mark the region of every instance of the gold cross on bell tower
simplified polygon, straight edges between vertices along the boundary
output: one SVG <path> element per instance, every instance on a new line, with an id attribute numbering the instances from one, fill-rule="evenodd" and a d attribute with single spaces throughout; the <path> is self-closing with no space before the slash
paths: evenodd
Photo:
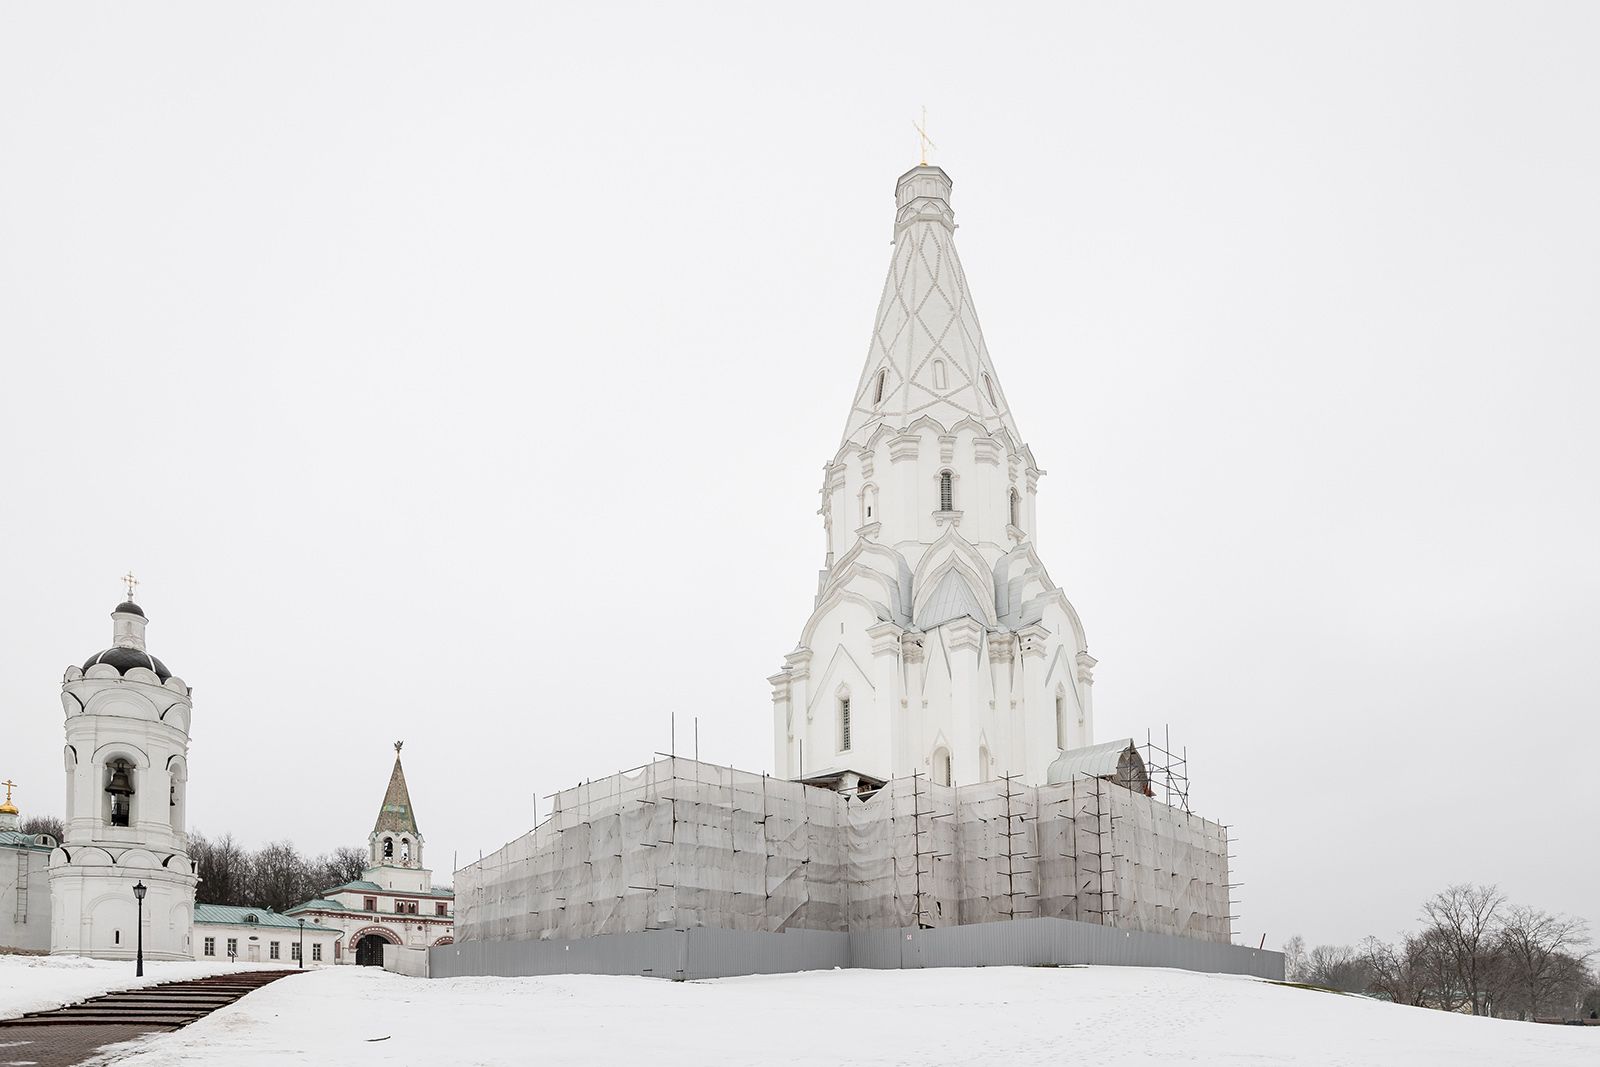
<path id="1" fill-rule="evenodd" d="M 0 784 L 6 788 L 6 796 L 3 808 L 9 813 L 16 813 L 16 809 L 12 802 L 12 791 L 17 784 L 8 779 Z"/>
<path id="2" fill-rule="evenodd" d="M 130 570 L 121 580 L 127 585 L 127 601 L 134 602 L 136 588 L 139 583 Z"/>
<path id="3" fill-rule="evenodd" d="M 937 144 L 930 139 L 926 131 L 926 109 L 924 105 L 921 110 L 921 123 L 916 122 L 912 123 L 919 135 L 920 157 L 920 166 L 928 166 L 927 156 L 929 147 L 937 149 Z"/>

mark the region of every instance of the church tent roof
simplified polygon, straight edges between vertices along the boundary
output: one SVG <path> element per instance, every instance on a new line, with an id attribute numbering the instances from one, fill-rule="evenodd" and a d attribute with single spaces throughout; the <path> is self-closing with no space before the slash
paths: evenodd
<path id="1" fill-rule="evenodd" d="M 375 833 L 392 832 L 419 835 L 399 754 L 399 747 L 397 742 L 396 757 L 388 786 L 374 828 Z"/>

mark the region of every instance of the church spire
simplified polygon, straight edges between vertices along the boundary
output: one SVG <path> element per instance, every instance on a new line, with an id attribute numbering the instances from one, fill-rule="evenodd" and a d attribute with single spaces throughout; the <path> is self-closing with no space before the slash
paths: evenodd
<path id="1" fill-rule="evenodd" d="M 419 834 L 400 757 L 403 742 L 398 740 L 394 744 L 396 757 L 386 792 L 374 828 L 374 833 L 391 832 L 404 832 Z"/>
<path id="2" fill-rule="evenodd" d="M 897 180 L 893 256 L 877 312 L 871 343 L 844 433 L 844 443 L 864 444 L 881 422 L 899 430 L 925 414 L 948 428 L 968 417 L 976 420 L 992 433 L 1004 429 L 1019 448 L 1022 442 L 991 362 L 953 240 L 955 224 L 950 202 L 952 181 L 941 167 L 919 164 Z"/>

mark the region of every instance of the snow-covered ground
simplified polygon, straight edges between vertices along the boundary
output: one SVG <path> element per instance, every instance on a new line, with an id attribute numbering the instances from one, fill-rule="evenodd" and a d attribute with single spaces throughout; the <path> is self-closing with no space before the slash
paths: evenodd
<path id="1" fill-rule="evenodd" d="M 146 962 L 144 978 L 136 978 L 134 962 L 91 960 L 77 957 L 51 956 L 0 955 L 0 1018 L 10 1018 L 34 1011 L 47 1010 L 115 990 L 195 978 L 243 968 L 222 963 L 177 962 Z"/>
<path id="2" fill-rule="evenodd" d="M 687 983 L 620 977 L 410 979 L 369 968 L 341 967 L 276 982 L 184 1030 L 141 1041 L 115 1062 L 133 1067 L 274 1064 L 647 1064 L 653 1067 L 965 1064 L 1129 1064 L 1448 1065 L 1454 1067 L 1600 1064 L 1600 1028 L 1542 1026 L 1458 1016 L 1232 977 L 1136 968 L 1011 968 L 820 972 Z"/>

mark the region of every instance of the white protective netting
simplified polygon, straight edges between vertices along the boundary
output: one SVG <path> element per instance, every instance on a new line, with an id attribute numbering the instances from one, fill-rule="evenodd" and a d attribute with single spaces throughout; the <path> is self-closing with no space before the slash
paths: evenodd
<path id="1" fill-rule="evenodd" d="M 917 777 L 891 781 L 865 802 L 824 789 L 683 759 L 669 759 L 560 792 L 554 813 L 533 831 L 456 873 L 457 940 L 571 939 L 609 933 L 698 926 L 760 931 L 803 929 L 834 931 L 965 924 L 1034 916 L 1063 917 L 1214 941 L 1228 941 L 1226 839 L 1223 827 L 1096 778 L 1036 788 L 1005 779 L 954 789 Z"/>

